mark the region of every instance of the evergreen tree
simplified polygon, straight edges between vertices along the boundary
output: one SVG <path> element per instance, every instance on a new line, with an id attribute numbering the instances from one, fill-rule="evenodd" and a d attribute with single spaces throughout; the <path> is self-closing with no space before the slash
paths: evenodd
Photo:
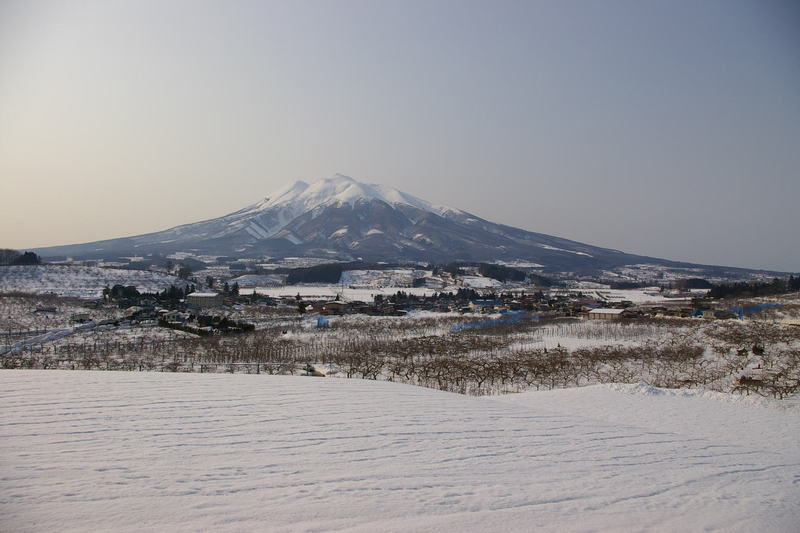
<path id="1" fill-rule="evenodd" d="M 32 252 L 24 252 L 22 255 L 13 260 L 12 265 L 38 265 L 42 263 L 38 255 Z"/>
<path id="2" fill-rule="evenodd" d="M 178 268 L 177 275 L 178 277 L 185 280 L 189 278 L 190 277 L 192 273 L 191 269 L 187 266 L 186 265 L 182 265 Z"/>
<path id="3" fill-rule="evenodd" d="M 11 265 L 15 264 L 15 261 L 22 255 L 17 250 L 9 249 L 0 249 L 0 265 Z"/>

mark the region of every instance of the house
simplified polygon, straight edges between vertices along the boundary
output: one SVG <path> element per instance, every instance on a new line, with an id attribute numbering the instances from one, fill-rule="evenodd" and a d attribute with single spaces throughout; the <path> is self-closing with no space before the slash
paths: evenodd
<path id="1" fill-rule="evenodd" d="M 593 309 L 587 313 L 587 318 L 590 320 L 618 320 L 622 318 L 623 314 L 626 310 L 624 309 L 599 308 Z"/>
<path id="2" fill-rule="evenodd" d="M 329 301 L 331 302 L 326 302 L 321 305 L 317 307 L 318 312 L 323 315 L 341 315 L 345 313 L 348 309 L 348 304 L 340 301 Z"/>
<path id="3" fill-rule="evenodd" d="M 194 293 L 190 293 L 186 298 L 186 303 L 191 306 L 197 307 L 202 309 L 205 308 L 218 307 L 223 305 L 223 298 L 222 294 L 209 292 L 196 292 Z"/>
<path id="4" fill-rule="evenodd" d="M 470 310 L 473 312 L 490 313 L 497 311 L 499 306 L 503 306 L 502 300 L 490 300 L 474 300 L 470 301 L 468 305 Z"/>
<path id="5" fill-rule="evenodd" d="M 189 318 L 189 314 L 176 310 L 163 310 L 158 313 L 162 319 L 167 322 L 178 323 L 182 323 L 186 322 Z"/>

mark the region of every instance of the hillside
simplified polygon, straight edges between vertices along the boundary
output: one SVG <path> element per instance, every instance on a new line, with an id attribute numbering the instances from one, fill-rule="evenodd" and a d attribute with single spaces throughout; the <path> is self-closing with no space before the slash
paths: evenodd
<path id="1" fill-rule="evenodd" d="M 310 257 L 337 260 L 448 262 L 459 260 L 493 262 L 497 261 L 534 263 L 545 272 L 595 273 L 628 267 L 684 270 L 685 277 L 707 276 L 727 272 L 736 275 L 748 272 L 741 269 L 702 266 L 631 254 L 494 223 L 458 209 L 437 205 L 387 186 L 361 183 L 349 177 L 338 175 L 309 184 L 300 180 L 251 205 L 225 216 L 144 235 L 79 244 L 35 249 L 44 258 L 64 258 L 122 260 L 129 256 L 163 257 L 178 254 L 184 257 L 218 256 L 261 259 L 265 258 Z"/>
<path id="2" fill-rule="evenodd" d="M 104 286 L 112 287 L 115 285 L 134 286 L 141 292 L 158 292 L 173 285 L 177 287 L 186 287 L 187 281 L 159 272 L 78 266 L 54 265 L 27 265 L 25 266 L 0 266 L 0 293 L 19 292 L 38 294 L 52 294 L 85 298 L 95 298 L 101 296 Z"/>
<path id="3" fill-rule="evenodd" d="M 496 398 L 474 398 L 386 382 L 279 376 L 41 371 L 0 371 L 2 483 L 0 487 L 0 529 L 11 531 L 326 531 L 725 531 L 794 531 L 800 510 L 800 453 L 793 438 L 800 427 L 798 409 L 736 397 L 732 403 L 701 395 L 677 397 L 654 389 L 596 387 Z"/>

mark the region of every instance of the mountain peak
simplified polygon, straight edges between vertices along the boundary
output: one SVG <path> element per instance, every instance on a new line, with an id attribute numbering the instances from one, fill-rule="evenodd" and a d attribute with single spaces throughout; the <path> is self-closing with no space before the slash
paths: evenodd
<path id="1" fill-rule="evenodd" d="M 250 213 L 278 208 L 286 209 L 296 216 L 303 212 L 310 211 L 322 206 L 348 204 L 352 206 L 358 202 L 381 201 L 393 207 L 400 205 L 407 205 L 440 215 L 448 211 L 458 211 L 447 207 L 435 205 L 406 193 L 385 185 L 362 183 L 349 176 L 337 173 L 332 176 L 309 183 L 299 180 L 272 193 L 256 204 L 251 205 L 240 213 Z"/>
<path id="2" fill-rule="evenodd" d="M 308 188 L 309 184 L 301 179 L 294 182 L 279 189 L 269 196 L 265 197 L 265 202 L 274 201 L 279 202 L 283 198 L 289 198 L 301 193 Z"/>

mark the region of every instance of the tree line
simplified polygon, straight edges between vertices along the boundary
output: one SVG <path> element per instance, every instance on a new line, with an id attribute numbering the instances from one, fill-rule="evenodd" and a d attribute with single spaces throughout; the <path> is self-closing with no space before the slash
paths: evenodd
<path id="1" fill-rule="evenodd" d="M 793 275 L 786 279 L 775 277 L 772 281 L 764 282 L 752 281 L 713 285 L 709 292 L 709 296 L 713 298 L 727 298 L 769 296 L 782 294 L 800 291 L 800 277 L 794 277 Z"/>
<path id="2" fill-rule="evenodd" d="M 4 266 L 15 265 L 38 265 L 42 263 L 40 258 L 36 253 L 28 251 L 22 253 L 13 249 L 0 249 L 0 265 Z"/>

